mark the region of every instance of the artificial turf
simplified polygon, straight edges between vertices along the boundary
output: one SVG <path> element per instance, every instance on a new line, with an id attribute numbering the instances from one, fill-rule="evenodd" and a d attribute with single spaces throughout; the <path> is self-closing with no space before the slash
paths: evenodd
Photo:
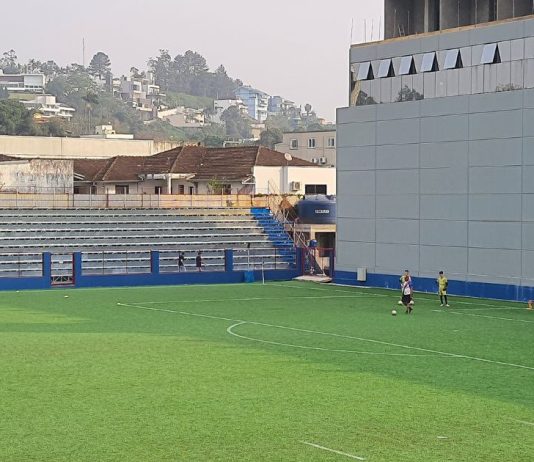
<path id="1" fill-rule="evenodd" d="M 0 461 L 321 461 L 365 460 L 372 461 L 534 461 L 534 314 L 517 303 L 451 298 L 451 308 L 441 309 L 436 296 L 418 295 L 413 315 L 390 315 L 399 297 L 396 292 L 288 282 L 242 285 L 6 292 L 0 297 Z"/>

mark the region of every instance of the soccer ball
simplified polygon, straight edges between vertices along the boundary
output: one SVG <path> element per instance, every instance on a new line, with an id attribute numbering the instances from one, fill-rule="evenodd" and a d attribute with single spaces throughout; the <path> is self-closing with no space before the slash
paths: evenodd
<path id="1" fill-rule="evenodd" d="M 397 315 L 397 312 L 394 308 L 391 313 L 394 317 L 395 316 Z"/>
<path id="2" fill-rule="evenodd" d="M 400 299 L 398 302 L 398 305 L 402 305 L 403 303 Z"/>

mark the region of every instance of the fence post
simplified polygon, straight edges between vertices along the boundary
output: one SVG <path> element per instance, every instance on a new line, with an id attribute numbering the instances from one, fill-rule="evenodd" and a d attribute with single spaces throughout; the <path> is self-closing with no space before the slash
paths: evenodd
<path id="1" fill-rule="evenodd" d="M 44 252 L 42 255 L 42 276 L 44 280 L 45 284 L 45 287 L 51 287 L 52 267 L 51 269 L 52 261 L 52 256 L 50 252 Z"/>
<path id="2" fill-rule="evenodd" d="M 304 275 L 304 264 L 303 266 L 304 259 L 303 261 L 304 248 L 296 247 L 295 246 L 296 254 L 296 261 L 297 271 L 298 271 L 300 275 Z"/>
<path id="3" fill-rule="evenodd" d="M 234 253 L 233 249 L 225 249 L 224 254 L 225 252 L 225 272 L 233 272 L 234 270 Z"/>
<path id="4" fill-rule="evenodd" d="M 74 283 L 75 287 L 79 277 L 83 276 L 83 269 L 82 252 L 74 252 L 73 255 L 73 285 Z"/>
<path id="5" fill-rule="evenodd" d="M 151 273 L 152 275 L 156 275 L 160 274 L 160 252 L 158 251 L 151 251 L 150 254 L 151 269 Z"/>

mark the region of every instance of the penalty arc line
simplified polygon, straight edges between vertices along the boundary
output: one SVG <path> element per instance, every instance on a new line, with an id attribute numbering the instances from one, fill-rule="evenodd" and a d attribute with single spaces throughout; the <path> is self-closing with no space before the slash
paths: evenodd
<path id="1" fill-rule="evenodd" d="M 311 330 L 271 324 L 253 321 L 242 320 L 210 315 L 163 309 L 121 303 L 117 303 L 118 306 L 127 307 L 152 311 L 157 311 L 183 315 L 188 316 L 205 318 L 210 319 L 223 320 L 238 323 L 242 322 L 255 325 L 278 328 L 291 331 L 308 333 L 356 340 L 377 344 L 430 353 L 440 354 L 446 356 L 466 359 L 474 361 L 534 371 L 534 367 L 471 356 L 418 347 L 371 339 L 340 334 Z"/>
<path id="2" fill-rule="evenodd" d="M 304 441 L 301 441 L 302 444 L 322 450 L 330 452 L 350 458 L 357 460 L 363 461 L 367 460 L 365 458 L 347 453 L 337 450 L 325 447 L 317 444 Z"/>
<path id="3" fill-rule="evenodd" d="M 233 329 L 239 326 L 249 324 L 243 321 L 234 324 L 230 326 L 226 330 L 228 334 L 238 338 L 256 342 L 280 346 L 290 347 L 294 348 L 328 352 L 347 353 L 362 354 L 378 356 L 391 356 L 414 357 L 443 357 L 443 355 L 433 354 L 420 354 L 398 353 L 394 353 L 372 352 L 352 350 L 338 349 L 334 349 L 319 347 L 315 347 L 283 343 L 250 337 L 244 336 L 236 333 Z"/>

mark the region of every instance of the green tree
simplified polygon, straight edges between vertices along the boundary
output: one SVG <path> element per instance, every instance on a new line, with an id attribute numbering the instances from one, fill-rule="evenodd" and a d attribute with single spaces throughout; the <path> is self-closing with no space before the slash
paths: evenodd
<path id="1" fill-rule="evenodd" d="M 260 138 L 260 145 L 267 147 L 274 150 L 276 144 L 281 143 L 283 138 L 283 134 L 281 130 L 277 128 L 272 128 L 266 130 L 261 133 Z"/>
<path id="2" fill-rule="evenodd" d="M 103 52 L 97 52 L 93 57 L 90 63 L 88 68 L 89 74 L 99 78 L 101 81 L 109 73 L 111 72 L 111 62 L 109 56 Z"/>
<path id="3" fill-rule="evenodd" d="M 33 121 L 33 113 L 27 110 L 24 105 L 17 101 L 13 100 L 2 100 L 0 103 L 0 135 L 33 135 L 37 132 Z"/>
<path id="4" fill-rule="evenodd" d="M 18 63 L 18 58 L 15 51 L 12 48 L 11 50 L 4 52 L 2 58 L 0 58 L 0 67 L 5 74 L 17 74 L 20 70 L 20 66 Z"/>
<path id="5" fill-rule="evenodd" d="M 225 122 L 226 131 L 226 135 L 229 137 L 244 139 L 251 138 L 251 128 L 249 120 L 245 119 L 241 114 L 239 109 L 235 106 L 231 106 L 222 113 L 221 118 L 222 121 Z"/>
<path id="6" fill-rule="evenodd" d="M 172 59 L 170 55 L 168 50 L 164 49 L 160 49 L 160 54 L 158 57 L 149 59 L 148 63 L 149 69 L 153 72 L 156 84 L 160 86 L 163 91 L 167 91 L 169 88 L 169 83 L 171 80 L 172 72 L 173 68 L 172 63 Z"/>

